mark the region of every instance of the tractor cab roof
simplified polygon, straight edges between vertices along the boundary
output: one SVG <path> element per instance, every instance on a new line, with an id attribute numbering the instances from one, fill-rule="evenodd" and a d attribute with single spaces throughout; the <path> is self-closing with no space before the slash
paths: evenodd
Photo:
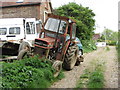
<path id="1" fill-rule="evenodd" d="M 54 18 L 62 20 L 65 20 L 69 22 L 70 23 L 76 23 L 76 21 L 72 19 L 68 18 L 64 16 L 60 16 L 52 14 L 48 14 L 49 19 L 50 18 Z"/>

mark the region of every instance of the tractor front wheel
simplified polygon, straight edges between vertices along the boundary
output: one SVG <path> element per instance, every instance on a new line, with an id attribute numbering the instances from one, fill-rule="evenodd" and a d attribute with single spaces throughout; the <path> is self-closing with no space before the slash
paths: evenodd
<path id="1" fill-rule="evenodd" d="M 27 53 L 29 51 L 25 49 L 24 49 L 20 51 L 17 57 L 17 60 L 23 59 L 25 56 L 29 57 Z"/>
<path id="2" fill-rule="evenodd" d="M 74 45 L 75 46 L 70 46 L 67 51 L 65 57 L 63 65 L 64 69 L 69 70 L 73 69 L 73 67 L 74 67 L 77 60 L 78 52 L 79 51 L 78 46 Z"/>
<path id="3" fill-rule="evenodd" d="M 62 61 L 60 61 L 56 60 L 53 64 L 52 67 L 53 67 L 55 71 L 54 72 L 54 77 L 57 77 L 62 69 Z"/>

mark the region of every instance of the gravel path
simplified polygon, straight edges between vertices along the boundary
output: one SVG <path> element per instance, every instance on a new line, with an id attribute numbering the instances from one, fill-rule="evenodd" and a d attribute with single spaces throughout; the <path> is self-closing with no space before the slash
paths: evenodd
<path id="1" fill-rule="evenodd" d="M 104 64 L 106 65 L 105 74 L 105 80 L 106 80 L 105 84 L 105 88 L 117 88 L 118 86 L 118 68 L 116 52 L 115 47 L 110 47 L 110 51 L 105 51 L 105 49 L 103 48 L 97 48 L 99 49 L 95 51 L 84 55 L 84 60 L 83 64 L 82 62 L 80 66 L 76 66 L 72 69 L 74 70 L 69 71 L 65 71 L 64 74 L 65 74 L 65 78 L 62 78 L 64 79 L 57 81 L 59 82 L 52 83 L 54 84 L 50 87 L 53 88 L 75 88 L 78 80 L 79 80 L 80 75 L 82 75 L 84 70 L 87 68 L 91 67 L 93 67 L 89 65 L 91 65 L 90 62 L 95 59 L 103 60 L 108 63 Z"/>
<path id="2" fill-rule="evenodd" d="M 106 58 L 105 57 L 106 62 L 105 75 L 104 73 L 106 82 L 105 84 L 105 88 L 118 88 L 118 62 L 116 61 L 118 61 L 117 57 L 117 53 L 115 49 L 115 47 L 110 47 L 110 51 L 109 51 L 105 54 Z"/>

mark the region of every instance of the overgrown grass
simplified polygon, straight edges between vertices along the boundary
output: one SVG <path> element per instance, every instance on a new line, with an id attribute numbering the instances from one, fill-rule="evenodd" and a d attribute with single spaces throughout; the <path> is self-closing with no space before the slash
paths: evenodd
<path id="1" fill-rule="evenodd" d="M 97 69 L 91 73 L 89 78 L 88 87 L 89 88 L 103 88 L 104 86 L 104 77 L 103 72 L 98 69 Z"/>
<path id="2" fill-rule="evenodd" d="M 83 40 L 82 42 L 84 53 L 87 53 L 97 49 L 97 48 L 94 41 L 92 40 Z"/>
<path id="3" fill-rule="evenodd" d="M 3 68 L 2 66 L 2 72 L 0 74 L 2 77 L 2 88 L 47 88 L 55 81 L 64 77 L 64 74 L 61 72 L 59 76 L 56 78 L 54 78 L 53 73 L 54 73 L 54 69 L 52 67 L 52 63 L 50 61 L 43 59 L 45 58 L 41 59 L 38 59 L 38 56 L 34 56 L 36 57 L 28 58 L 18 61 L 14 61 L 13 63 L 7 63 L 3 62 L 2 64 Z"/>
<path id="4" fill-rule="evenodd" d="M 80 76 L 80 78 L 76 87 L 76 89 L 81 88 L 87 88 L 87 84 L 89 79 L 89 75 L 90 73 L 88 69 L 85 69 L 84 73 Z"/>
<path id="5" fill-rule="evenodd" d="M 80 76 L 80 78 L 76 87 L 77 89 L 80 88 L 103 88 L 104 86 L 104 73 L 103 75 L 104 69 L 104 64 L 106 63 L 102 62 L 101 62 L 97 60 L 94 60 L 90 63 L 92 64 L 90 65 L 94 67 L 85 69 L 84 73 Z"/>

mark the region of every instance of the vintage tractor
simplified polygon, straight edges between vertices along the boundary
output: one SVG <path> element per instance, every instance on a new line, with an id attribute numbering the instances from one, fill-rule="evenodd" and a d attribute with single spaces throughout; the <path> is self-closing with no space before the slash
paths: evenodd
<path id="1" fill-rule="evenodd" d="M 53 61 L 53 67 L 56 71 L 55 75 L 56 77 L 59 73 L 62 67 L 67 70 L 72 70 L 75 64 L 79 65 L 83 58 L 77 54 L 79 54 L 79 49 L 77 45 L 76 36 L 76 22 L 73 20 L 66 17 L 54 15 L 52 14 L 48 14 L 48 18 L 43 26 L 42 30 L 41 30 L 39 38 L 35 39 L 33 54 L 35 55 L 39 55 L 40 57 L 44 57 L 48 58 L 52 63 Z M 80 52 L 81 51 L 83 53 L 81 48 Z M 22 55 L 24 55 L 23 53 Z"/>

